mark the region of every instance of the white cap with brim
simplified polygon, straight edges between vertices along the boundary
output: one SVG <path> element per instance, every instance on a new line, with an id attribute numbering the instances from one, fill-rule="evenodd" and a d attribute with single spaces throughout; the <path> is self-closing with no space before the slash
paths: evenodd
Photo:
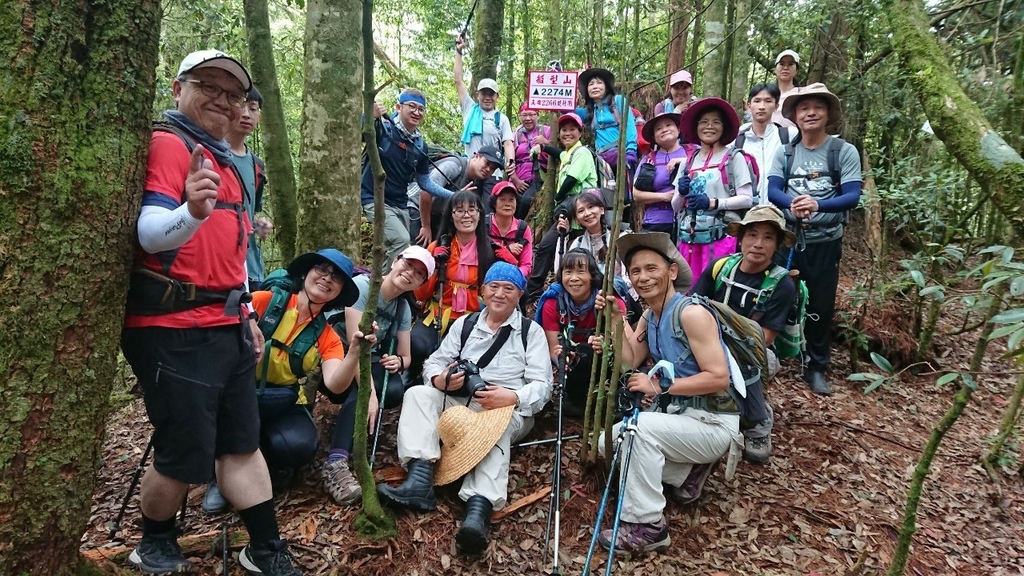
<path id="1" fill-rule="evenodd" d="M 789 56 L 793 59 L 796 64 L 799 65 L 800 61 L 799 55 L 794 51 L 790 49 L 786 49 L 788 50 L 784 50 L 778 54 L 775 60 L 775 64 L 778 65 L 784 57 Z"/>
<path id="2" fill-rule="evenodd" d="M 484 78 L 478 83 L 477 88 L 477 92 L 487 89 L 499 94 L 498 84 L 494 79 L 488 78 Z"/>
<path id="3" fill-rule="evenodd" d="M 252 86 L 251 77 L 243 65 L 237 60 L 218 50 L 209 49 L 191 53 L 182 60 L 177 73 L 179 77 L 184 74 L 202 68 L 221 68 L 239 80 L 245 91 L 249 91 Z"/>

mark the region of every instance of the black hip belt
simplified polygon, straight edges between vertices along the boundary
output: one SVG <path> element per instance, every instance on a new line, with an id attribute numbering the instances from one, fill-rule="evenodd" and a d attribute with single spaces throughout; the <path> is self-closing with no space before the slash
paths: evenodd
<path id="1" fill-rule="evenodd" d="M 193 282 L 183 282 L 148 269 L 140 268 L 132 271 L 126 307 L 128 313 L 142 315 L 159 315 L 188 310 L 208 305 L 223 303 L 225 307 L 225 315 L 237 315 L 241 304 L 251 302 L 251 295 L 244 291 L 244 286 L 224 291 L 199 288 Z"/>
<path id="2" fill-rule="evenodd" d="M 713 413 L 732 414 L 739 414 L 740 412 L 736 402 L 727 394 L 707 394 L 709 395 L 691 396 L 671 396 L 671 403 L 678 407 L 680 413 L 687 408 L 692 408 Z"/>

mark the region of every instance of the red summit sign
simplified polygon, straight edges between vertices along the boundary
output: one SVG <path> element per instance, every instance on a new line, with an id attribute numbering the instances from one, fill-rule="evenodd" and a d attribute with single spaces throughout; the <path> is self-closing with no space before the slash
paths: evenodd
<path id="1" fill-rule="evenodd" d="M 528 78 L 528 106 L 533 109 L 558 111 L 573 110 L 576 106 L 577 72 L 531 71 Z"/>

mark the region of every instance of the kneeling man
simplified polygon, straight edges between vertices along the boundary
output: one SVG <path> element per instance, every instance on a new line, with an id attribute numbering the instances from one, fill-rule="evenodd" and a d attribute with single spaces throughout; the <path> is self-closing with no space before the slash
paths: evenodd
<path id="1" fill-rule="evenodd" d="M 487 529 L 492 511 L 504 507 L 507 500 L 510 446 L 531 430 L 534 416 L 542 409 L 552 394 L 552 375 L 543 328 L 521 315 L 517 308 L 527 283 L 519 268 L 504 262 L 493 263 L 485 276 L 483 289 L 484 311 L 457 319 L 438 349 L 423 363 L 424 386 L 411 387 L 406 393 L 398 428 L 398 455 L 408 470 L 408 478 L 398 487 L 381 485 L 378 490 L 384 503 L 424 511 L 436 509 L 434 485 L 446 484 L 465 476 L 458 496 L 466 502 L 465 516 L 455 539 L 460 552 L 475 554 L 487 548 Z"/>

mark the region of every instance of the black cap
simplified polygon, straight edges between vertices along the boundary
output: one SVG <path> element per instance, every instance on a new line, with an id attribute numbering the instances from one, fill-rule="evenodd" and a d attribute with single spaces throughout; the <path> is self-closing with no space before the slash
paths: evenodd
<path id="1" fill-rule="evenodd" d="M 498 149 L 493 146 L 488 145 L 481 148 L 475 153 L 483 157 L 489 162 L 495 164 L 498 169 L 502 166 L 502 162 L 499 156 Z"/>

